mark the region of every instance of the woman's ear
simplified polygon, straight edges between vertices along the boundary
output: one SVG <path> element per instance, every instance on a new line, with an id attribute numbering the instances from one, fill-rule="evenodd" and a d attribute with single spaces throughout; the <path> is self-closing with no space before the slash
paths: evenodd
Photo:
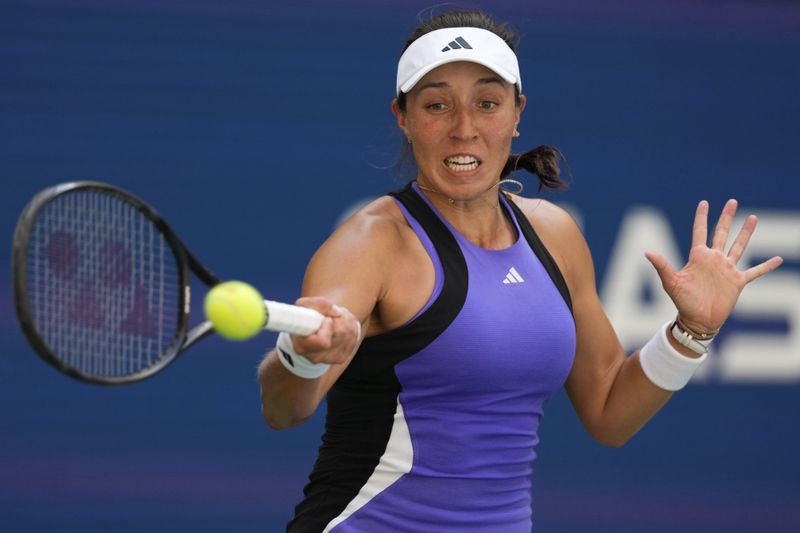
<path id="1" fill-rule="evenodd" d="M 392 100 L 391 106 L 391 110 L 396 119 L 397 125 L 403 132 L 406 137 L 408 137 L 406 117 L 406 113 L 400 109 L 397 98 Z"/>

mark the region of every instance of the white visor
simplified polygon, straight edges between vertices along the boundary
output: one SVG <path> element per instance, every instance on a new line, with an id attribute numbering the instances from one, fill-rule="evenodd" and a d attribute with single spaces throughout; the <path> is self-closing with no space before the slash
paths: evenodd
<path id="1" fill-rule="evenodd" d="M 396 94 L 409 92 L 423 76 L 435 68 L 444 64 L 459 61 L 465 61 L 480 64 L 493 71 L 510 84 L 515 84 L 521 93 L 521 82 L 517 57 L 504 40 L 491 31 L 472 27 L 458 27 L 436 30 L 423 35 L 413 42 L 402 55 L 398 64 Z"/>

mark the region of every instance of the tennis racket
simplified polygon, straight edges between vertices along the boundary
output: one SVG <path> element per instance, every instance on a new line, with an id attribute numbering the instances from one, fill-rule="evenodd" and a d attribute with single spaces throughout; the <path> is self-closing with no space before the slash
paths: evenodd
<path id="1" fill-rule="evenodd" d="M 187 349 L 214 331 L 206 320 L 189 329 L 190 295 L 190 271 L 210 288 L 221 281 L 195 258 L 156 211 L 142 200 L 115 186 L 98 182 L 78 181 L 53 186 L 38 193 L 25 208 L 15 230 L 12 255 L 13 288 L 16 314 L 26 339 L 38 355 L 64 374 L 82 381 L 97 384 L 128 384 L 150 377 L 162 370 Z M 267 315 L 265 329 L 306 336 L 319 328 L 323 315 L 311 309 L 265 300 Z"/>

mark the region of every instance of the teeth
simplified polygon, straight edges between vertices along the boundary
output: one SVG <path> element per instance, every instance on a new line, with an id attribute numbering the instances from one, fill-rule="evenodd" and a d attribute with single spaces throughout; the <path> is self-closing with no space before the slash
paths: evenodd
<path id="1" fill-rule="evenodd" d="M 471 156 L 455 156 L 446 159 L 445 163 L 450 169 L 460 171 L 471 171 L 476 169 L 480 162 L 475 158 Z"/>
<path id="2" fill-rule="evenodd" d="M 456 156 L 448 158 L 447 161 L 449 163 L 453 163 L 462 165 L 466 165 L 474 163 L 477 163 L 477 159 L 471 156 L 465 156 Z"/>

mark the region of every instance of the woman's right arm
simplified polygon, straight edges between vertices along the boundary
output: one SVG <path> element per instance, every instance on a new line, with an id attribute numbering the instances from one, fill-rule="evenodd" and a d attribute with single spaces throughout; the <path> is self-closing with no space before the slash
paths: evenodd
<path id="1" fill-rule="evenodd" d="M 386 203 L 394 200 L 382 198 L 365 208 L 339 227 L 314 255 L 307 268 L 303 283 L 302 296 L 295 304 L 315 309 L 326 317 L 319 329 L 307 337 L 292 336 L 294 350 L 313 363 L 326 363 L 331 365 L 327 372 L 315 380 L 295 376 L 282 364 L 274 348 L 259 365 L 258 376 L 261 389 L 262 414 L 272 429 L 285 429 L 302 423 L 312 416 L 321 401 L 338 378 L 346 369 L 368 329 L 376 307 L 387 289 L 391 276 L 393 259 L 399 252 L 402 238 L 398 220 L 387 214 Z"/>
<path id="2" fill-rule="evenodd" d="M 294 350 L 313 363 L 326 363 L 331 365 L 327 372 L 315 379 L 302 378 L 292 373 L 278 360 L 279 356 L 276 349 L 271 350 L 259 366 L 258 377 L 261 389 L 262 413 L 268 425 L 273 429 L 284 429 L 301 424 L 312 416 L 323 397 L 345 369 L 356 350 L 360 341 L 356 336 L 359 329 L 355 324 L 358 319 L 346 308 L 337 309 L 329 299 L 321 297 L 299 298 L 295 304 L 316 309 L 326 317 L 319 329 L 310 336 L 303 338 L 293 337 Z"/>

